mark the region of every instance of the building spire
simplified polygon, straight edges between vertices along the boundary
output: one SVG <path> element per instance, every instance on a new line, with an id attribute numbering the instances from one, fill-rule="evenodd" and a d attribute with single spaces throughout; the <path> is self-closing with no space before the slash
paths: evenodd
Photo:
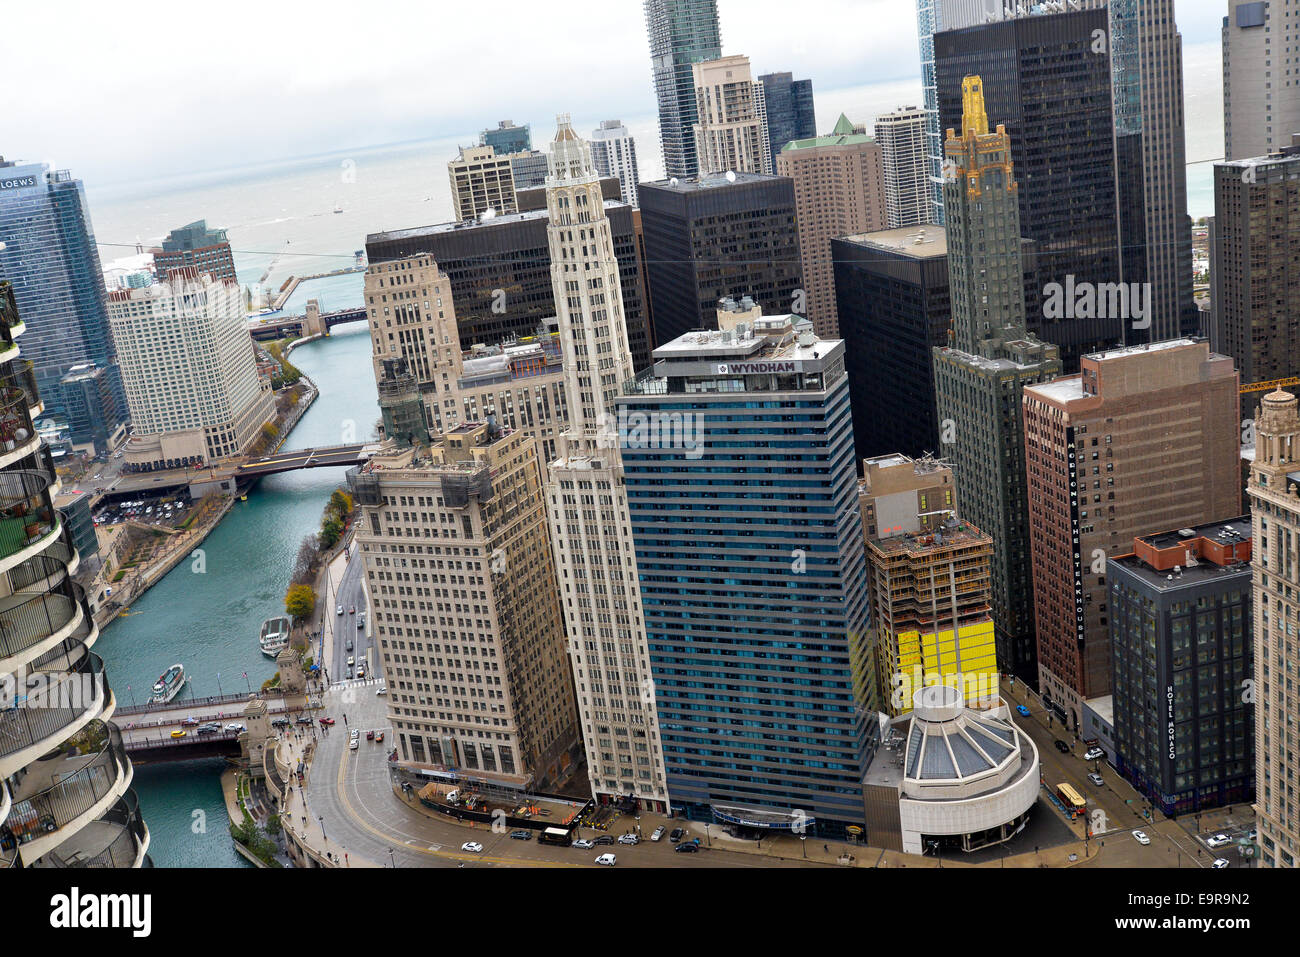
<path id="1" fill-rule="evenodd" d="M 971 135 L 986 135 L 988 131 L 988 122 L 982 89 L 982 80 L 977 74 L 964 77 L 962 86 L 963 106 L 963 118 L 962 123 L 963 137 Z"/>

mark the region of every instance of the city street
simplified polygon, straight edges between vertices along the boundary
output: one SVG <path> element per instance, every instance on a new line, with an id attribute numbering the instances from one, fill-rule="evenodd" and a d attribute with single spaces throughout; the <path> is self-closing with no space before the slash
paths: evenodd
<path id="1" fill-rule="evenodd" d="M 350 675 L 346 659 L 351 656 L 358 663 L 364 663 L 367 677 L 377 677 L 379 673 L 377 656 L 371 646 L 372 627 L 367 613 L 364 629 L 358 627 L 358 620 L 369 610 L 364 586 L 363 563 L 358 559 L 346 560 L 341 555 L 328 566 L 324 594 L 320 596 L 323 603 L 322 621 L 326 636 L 323 658 L 330 682 L 346 681 Z M 336 614 L 338 606 L 343 607 L 343 615 Z M 355 552 L 355 542 L 347 547 Z M 350 639 L 353 646 L 350 651 L 347 646 Z M 356 614 L 349 613 L 355 607 Z"/>

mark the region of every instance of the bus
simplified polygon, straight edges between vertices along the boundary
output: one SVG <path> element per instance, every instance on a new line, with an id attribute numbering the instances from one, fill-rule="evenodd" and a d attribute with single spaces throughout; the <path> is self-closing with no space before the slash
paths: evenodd
<path id="1" fill-rule="evenodd" d="M 1057 785 L 1056 792 L 1057 796 L 1073 818 L 1086 810 L 1086 803 L 1084 799 L 1070 784 L 1064 782 Z"/>
<path id="2" fill-rule="evenodd" d="M 569 832 L 565 829 L 553 827 L 548 827 L 538 835 L 538 842 L 541 844 L 549 844 L 561 846 L 569 846 L 571 842 Z"/>

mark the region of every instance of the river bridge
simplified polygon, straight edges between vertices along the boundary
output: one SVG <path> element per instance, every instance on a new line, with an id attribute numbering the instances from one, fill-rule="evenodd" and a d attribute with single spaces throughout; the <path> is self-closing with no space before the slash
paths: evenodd
<path id="1" fill-rule="evenodd" d="M 237 479 L 243 480 L 302 469 L 362 465 L 369 459 L 374 444 L 355 444 L 286 451 L 248 461 L 234 469 L 233 474 Z"/>
<path id="2" fill-rule="evenodd" d="M 269 716 L 295 719 L 307 712 L 298 705 L 290 707 L 285 696 L 237 693 L 210 697 L 176 699 L 166 703 L 149 703 L 116 708 L 112 719 L 121 732 L 123 744 L 133 760 L 143 763 L 158 761 L 180 761 L 213 756 L 236 756 L 240 753 L 239 740 L 240 731 L 226 730 L 228 725 L 245 725 L 244 708 L 252 699 L 265 702 Z M 219 723 L 223 730 L 217 733 L 198 735 L 195 722 L 184 724 L 187 719 L 195 719 L 198 724 Z M 178 738 L 172 737 L 173 730 L 185 730 L 185 736 Z"/>
<path id="3" fill-rule="evenodd" d="M 363 306 L 359 306 L 324 313 L 309 311 L 305 315 L 282 317 L 266 321 L 250 320 L 248 326 L 250 334 L 255 341 L 271 341 L 287 338 L 300 338 L 310 335 L 320 334 L 322 330 L 313 327 L 313 316 L 319 319 L 325 334 L 335 326 L 346 323 L 363 322 L 367 321 L 367 311 Z"/>

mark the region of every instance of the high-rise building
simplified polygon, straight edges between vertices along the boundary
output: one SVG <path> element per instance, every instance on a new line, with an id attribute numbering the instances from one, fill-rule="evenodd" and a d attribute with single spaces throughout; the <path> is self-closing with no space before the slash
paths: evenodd
<path id="1" fill-rule="evenodd" d="M 817 135 L 812 80 L 794 80 L 791 72 L 777 72 L 760 75 L 759 81 L 763 88 L 769 134 L 770 154 L 775 170 L 776 157 L 790 141 L 810 139 Z"/>
<path id="2" fill-rule="evenodd" d="M 166 281 L 141 289 L 116 291 L 110 295 L 109 316 L 119 348 L 123 379 L 132 418 L 132 434 L 125 451 L 124 466 L 129 471 L 201 466 L 243 454 L 259 435 L 263 425 L 274 418 L 275 404 L 269 381 L 259 376 L 239 286 L 215 280 L 190 268 L 171 272 Z"/>
<path id="3" fill-rule="evenodd" d="M 622 201 L 633 207 L 637 206 L 637 187 L 640 180 L 635 143 L 626 126 L 619 120 L 606 120 L 592 133 L 591 144 L 594 166 L 601 176 L 614 176 L 619 179 Z"/>
<path id="4" fill-rule="evenodd" d="M 1211 345 L 1233 359 L 1244 383 L 1257 383 L 1294 376 L 1300 368 L 1300 136 L 1296 146 L 1265 156 L 1214 164 L 1215 213 L 1210 245 L 1212 288 Z"/>
<path id="5" fill-rule="evenodd" d="M 426 447 L 387 448 L 347 476 L 361 514 L 355 534 L 373 602 L 373 627 L 400 761 L 409 765 L 453 767 L 500 786 L 523 790 L 548 790 L 565 781 L 580 757 L 575 705 L 546 525 L 541 471 L 533 438 L 489 424 L 465 423 Z M 434 617 L 451 601 L 478 617 Z M 393 574 L 416 585 L 411 589 L 392 586 Z M 398 596 L 435 594 L 449 602 Z"/>
<path id="6" fill-rule="evenodd" d="M 1036 240 L 1041 283 L 1070 289 L 1111 288 L 1121 279 L 1116 171 L 1111 102 L 1111 65 L 1105 44 L 1098 40 L 1108 28 L 1106 9 L 1041 12 L 938 33 L 934 39 L 939 118 L 945 129 L 961 124 L 963 77 L 977 74 L 983 78 L 986 112 L 1006 128 L 1015 160 L 1021 236 Z M 1081 354 L 1108 349 L 1126 341 L 1126 326 L 1141 317 L 1112 314 L 1105 308 L 1048 299 L 1036 288 L 1026 302 L 1026 328 L 1060 348 L 1064 372 L 1077 372 Z"/>
<path id="7" fill-rule="evenodd" d="M 850 377 L 856 447 L 860 455 L 879 455 L 894 450 L 915 458 L 940 449 L 932 349 L 947 346 L 951 317 L 948 282 L 947 245 L 943 227 L 913 226 L 837 238 L 830 243 L 836 286 L 838 326 L 846 344 L 846 361 Z"/>
<path id="8" fill-rule="evenodd" d="M 152 250 L 155 275 L 158 281 L 165 281 L 172 270 L 190 267 L 212 276 L 214 280 L 238 284 L 232 252 L 224 229 L 209 229 L 204 219 L 170 231 L 160 247 Z"/>
<path id="9" fill-rule="evenodd" d="M 929 196 L 930 188 L 925 151 L 927 114 L 924 110 L 913 107 L 905 107 L 877 118 L 875 125 L 875 140 L 880 145 L 886 207 L 886 227 L 893 228 L 936 222 Z"/>
<path id="10" fill-rule="evenodd" d="M 496 128 L 484 129 L 480 134 L 479 145 L 492 147 L 499 156 L 532 151 L 530 125 L 516 126 L 512 120 L 500 120 Z"/>
<path id="11" fill-rule="evenodd" d="M 465 423 L 494 421 L 501 427 L 518 430 L 536 438 L 542 469 L 557 455 L 556 438 L 567 426 L 566 400 L 558 335 L 544 323 L 528 337 L 510 335 L 490 345 L 480 343 L 468 350 L 463 347 L 454 301 L 453 283 L 429 254 L 418 254 L 404 259 L 372 261 L 365 274 L 365 291 L 376 381 L 379 385 L 381 409 L 390 417 L 406 415 L 403 427 L 385 418 L 385 434 L 394 437 L 414 433 L 418 442 L 427 442 L 430 430 L 434 435 L 449 433 Z M 411 391 L 424 412 L 419 415 L 404 410 Z"/>
<path id="12" fill-rule="evenodd" d="M 715 328 L 719 300 L 748 295 L 768 313 L 783 314 L 795 310 L 797 291 L 803 289 L 793 181 L 788 178 L 739 173 L 728 176 L 722 174 L 641 184 L 639 190 L 655 341 L 664 344 L 691 330 Z"/>
<path id="13" fill-rule="evenodd" d="M 1292 135 L 1300 132 L 1300 82 L 1292 69 L 1278 70 L 1276 65 L 1292 66 L 1294 51 L 1300 47 L 1300 22 L 1293 0 L 1228 0 L 1228 12 L 1222 22 L 1223 97 L 1224 119 L 1224 158 L 1231 161 L 1266 155 L 1290 144 Z"/>
<path id="14" fill-rule="evenodd" d="M 547 179 L 548 235 L 570 425 L 559 441 L 559 456 L 551 463 L 546 488 L 547 508 L 592 794 L 598 802 L 667 811 L 669 798 L 623 470 L 618 446 L 615 399 L 633 373 L 622 311 L 621 277 L 613 251 L 613 236 L 588 144 L 575 133 L 567 113 L 557 118 L 558 129 L 550 151 L 551 172 Z"/>
<path id="15" fill-rule="evenodd" d="M 898 454 L 864 460 L 858 494 L 866 544 L 867 574 L 877 658 L 878 679 L 886 711 L 895 716 L 911 709 L 915 690 L 935 682 L 960 687 L 969 703 L 988 701 L 997 695 L 998 673 L 990 599 L 992 539 L 958 517 L 951 470 L 931 457 L 917 460 Z"/>
<path id="16" fill-rule="evenodd" d="M 698 119 L 696 93 L 692 67 L 695 63 L 718 59 L 721 55 L 721 42 L 716 0 L 645 0 L 644 7 L 658 115 L 665 176 L 682 178 L 699 175 L 694 132 L 694 126 Z"/>
<path id="17" fill-rule="evenodd" d="M 108 374 L 114 404 L 101 410 L 100 417 L 110 421 L 114 431 L 125 421 L 127 408 L 105 304 L 105 285 L 83 184 L 65 170 L 51 171 L 47 164 L 16 164 L 0 159 L 0 279 L 9 281 L 28 330 L 22 350 L 34 363 L 38 384 L 49 412 L 62 412 L 65 407 L 59 381 L 74 367 L 92 362 Z M 92 442 L 90 434 L 72 433 L 73 442 Z"/>
<path id="18" fill-rule="evenodd" d="M 1212 353 L 1205 339 L 1182 339 L 1122 348 L 1083 357 L 1081 374 L 1025 388 L 1023 413 L 1030 516 L 1029 554 L 1033 570 L 1033 595 L 1038 644 L 1039 691 L 1072 729 L 1081 728 L 1083 702 L 1110 694 L 1111 664 L 1106 558 L 1131 551 L 1133 538 L 1158 530 L 1195 526 L 1241 513 L 1241 479 L 1238 377 L 1229 358 Z"/>
<path id="19" fill-rule="evenodd" d="M 95 455 L 108 455 L 117 425 L 124 417 L 118 413 L 111 380 L 106 370 L 98 367 L 93 362 L 72 367 L 59 383 L 64 403 L 63 413 L 67 421 L 69 433 L 93 445 Z"/>
<path id="20" fill-rule="evenodd" d="M 516 212 L 515 184 L 511 156 L 498 154 L 491 146 L 462 147 L 458 157 L 447 163 L 453 203 L 453 211 L 457 221 L 477 220 L 490 209 L 495 216 Z"/>
<path id="21" fill-rule="evenodd" d="M 820 338 L 835 338 L 839 333 L 831 243 L 834 238 L 882 229 L 885 222 L 885 199 L 880 146 L 869 136 L 854 133 L 851 122 L 842 114 L 831 135 L 787 141 L 776 157 L 776 174 L 790 178 L 794 186 L 797 224 L 806 299 L 806 314 Z"/>
<path id="22" fill-rule="evenodd" d="M 449 280 L 462 349 L 472 349 L 476 344 L 497 345 L 511 338 L 522 339 L 535 335 L 537 328 L 556 316 L 547 235 L 547 213 L 544 206 L 481 221 L 451 223 L 368 235 L 366 246 L 368 262 L 374 264 L 427 254 Z M 607 217 L 611 225 L 614 255 L 620 272 L 624 320 L 635 369 L 649 365 L 650 345 L 648 298 L 632 208 L 615 199 L 618 183 L 612 177 L 601 181 Z M 377 303 L 367 302 L 367 308 L 384 305 L 382 290 Z M 517 195 L 530 201 L 534 191 L 523 191 Z"/>
<path id="23" fill-rule="evenodd" d="M 150 835 L 130 786 L 134 773 L 118 727 L 108 720 L 118 704 L 105 676 L 104 661 L 91 650 L 100 634 L 82 588 L 73 581 L 81 561 L 65 520 L 54 505 L 60 486 L 50 455 L 33 423 L 44 409 L 30 363 L 20 358 L 16 338 L 25 332 L 12 284 L 0 281 L 0 486 L 5 492 L 3 532 L 0 536 L 0 584 L 6 624 L 0 651 L 0 773 L 0 868 L 42 867 L 125 868 L 153 866 L 148 857 Z"/>
<path id="24" fill-rule="evenodd" d="M 516 196 L 516 210 L 522 209 L 518 202 L 518 192 L 527 189 L 535 189 L 543 187 L 547 171 L 546 155 L 543 151 L 529 150 L 514 153 L 507 156 L 510 161 L 512 177 Z"/>
<path id="25" fill-rule="evenodd" d="M 1295 543 L 1300 540 L 1300 475 L 1295 464 L 1300 455 L 1300 413 L 1295 395 L 1279 390 L 1265 396 L 1255 418 L 1255 448 L 1248 487 L 1252 519 L 1252 571 L 1254 575 L 1252 622 L 1254 658 L 1255 750 L 1256 817 L 1260 866 L 1294 868 L 1300 858 L 1300 810 L 1287 786 L 1296 776 L 1300 759 L 1300 737 L 1293 718 L 1300 710 L 1300 687 L 1293 679 L 1295 646 L 1295 596 L 1300 589 L 1300 563 L 1295 562 Z"/>
<path id="26" fill-rule="evenodd" d="M 1157 341 L 1199 333 L 1200 318 L 1193 297 L 1191 224 L 1187 212 L 1182 46 L 1175 19 L 1174 0 L 1111 0 L 1107 5 L 1116 165 L 1119 176 L 1118 218 L 1120 227 L 1121 283 L 1144 284 L 1149 292 L 1141 325 L 1133 324 L 1126 342 Z M 1084 6 L 1099 6 L 1106 0 L 1084 0 Z"/>
<path id="27" fill-rule="evenodd" d="M 1251 801 L 1254 796 L 1255 703 L 1243 691 L 1255 676 L 1251 625 L 1251 521 L 1249 515 L 1137 537 L 1130 554 L 1113 557 L 1107 566 L 1112 667 L 1114 751 L 1111 764 L 1163 813 L 1170 816 Z"/>
<path id="28" fill-rule="evenodd" d="M 958 513 L 993 538 L 992 600 L 998 662 L 1005 671 L 1025 676 L 1034 674 L 1033 610 L 1021 397 L 1025 386 L 1054 379 L 1061 370 L 1058 350 L 1025 330 L 1024 272 L 1014 171 L 1008 135 L 1002 125 L 990 133 L 980 77 L 963 80 L 965 105 L 961 135 L 950 129 L 946 145 L 944 193 L 952 328 L 949 345 L 933 351 L 940 454 L 952 463 L 958 491 Z"/>
<path id="29" fill-rule="evenodd" d="M 697 100 L 697 118 L 693 127 L 696 143 L 697 163 L 702 174 L 730 172 L 772 174 L 772 157 L 763 84 L 754 81 L 748 58 L 739 54 L 714 60 L 695 63 L 692 68 Z"/>
<path id="30" fill-rule="evenodd" d="M 915 221 L 943 225 L 944 221 L 943 167 L 945 156 L 944 128 L 939 121 L 938 94 L 934 64 L 934 35 L 939 32 L 977 24 L 1000 14 L 1004 5 L 1003 0 L 917 0 L 918 33 L 925 118 L 925 149 L 930 210 L 928 216 Z"/>
<path id="31" fill-rule="evenodd" d="M 878 698 L 869 624 L 866 578 L 843 342 L 819 340 L 805 319 L 786 314 L 741 322 L 734 329 L 687 334 L 654 350 L 655 366 L 629 386 L 619 401 L 619 437 L 671 801 L 693 819 L 732 824 L 752 833 L 782 833 L 803 824 L 812 836 L 838 836 L 863 821 L 862 777 L 879 737 Z M 791 431 L 790 409 L 798 409 L 799 427 Z M 745 435 L 744 450 L 731 447 L 736 434 Z"/>

